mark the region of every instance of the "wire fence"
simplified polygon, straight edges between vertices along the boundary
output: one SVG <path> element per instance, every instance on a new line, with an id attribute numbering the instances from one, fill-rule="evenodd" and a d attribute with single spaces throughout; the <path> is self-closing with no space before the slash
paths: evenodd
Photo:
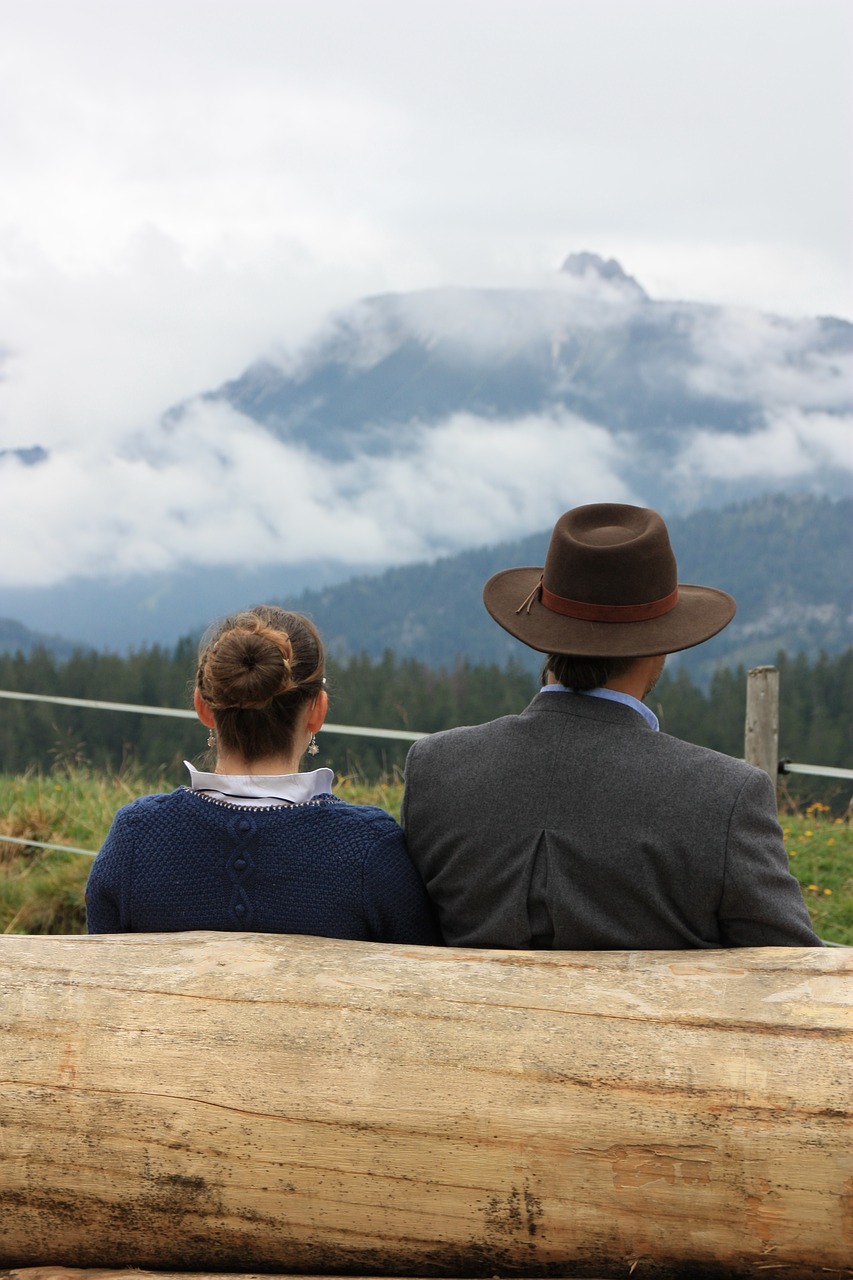
<path id="1" fill-rule="evenodd" d="M 194 720 L 198 718 L 194 710 L 93 700 L 54 695 L 43 695 L 21 692 L 0 690 L 0 698 L 54 704 L 84 708 L 133 713 Z M 335 724 L 325 721 L 324 732 L 375 738 L 414 741 L 429 735 L 425 733 L 412 731 Z"/>
<path id="2" fill-rule="evenodd" d="M 133 713 L 196 720 L 197 716 L 194 710 L 84 699 L 55 695 L 43 695 L 25 692 L 0 690 L 0 698 L 70 706 L 108 711 Z M 347 735 L 398 740 L 415 741 L 430 735 L 423 732 L 326 723 L 323 728 L 326 732 Z M 797 763 L 786 759 L 779 762 L 779 774 L 797 773 L 853 780 L 853 769 L 846 769 Z M 69 846 L 42 842 L 31 839 L 1 835 L 0 842 L 80 854 L 94 858 L 96 851 Z"/>
<path id="3" fill-rule="evenodd" d="M 0 690 L 0 699 L 20 700 L 110 711 L 123 712 L 196 720 L 198 715 L 191 709 L 168 708 L 146 705 L 94 700 L 55 695 L 43 695 L 26 692 Z M 329 733 L 393 740 L 414 741 L 429 736 L 428 732 L 336 724 L 326 721 L 323 730 Z M 786 758 L 779 761 L 778 771 L 780 775 L 795 773 L 853 780 L 853 769 L 814 765 L 792 761 Z"/>

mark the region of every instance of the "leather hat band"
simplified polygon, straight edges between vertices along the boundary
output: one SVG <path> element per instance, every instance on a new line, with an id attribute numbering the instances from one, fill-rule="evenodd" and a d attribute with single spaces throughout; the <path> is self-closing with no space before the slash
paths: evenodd
<path id="1" fill-rule="evenodd" d="M 540 580 L 541 591 L 540 599 L 543 606 L 553 612 L 580 620 L 623 623 L 643 621 L 661 616 L 671 611 L 678 601 L 678 587 L 665 597 L 651 602 L 627 605 L 609 605 L 578 601 L 557 595 L 548 590 Z"/>

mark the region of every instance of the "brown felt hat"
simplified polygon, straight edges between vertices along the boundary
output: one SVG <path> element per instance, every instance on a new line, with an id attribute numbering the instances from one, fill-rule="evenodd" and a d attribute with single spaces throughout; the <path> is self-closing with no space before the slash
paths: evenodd
<path id="1" fill-rule="evenodd" d="M 554 527 L 544 567 L 506 568 L 490 578 L 482 591 L 486 609 L 499 625 L 528 646 L 541 652 L 595 657 L 642 657 L 675 652 L 701 643 L 722 630 L 733 618 L 736 606 L 731 595 L 714 588 L 678 583 L 676 562 L 664 522 L 655 510 L 626 505 L 599 503 L 579 507 L 562 514 Z"/>

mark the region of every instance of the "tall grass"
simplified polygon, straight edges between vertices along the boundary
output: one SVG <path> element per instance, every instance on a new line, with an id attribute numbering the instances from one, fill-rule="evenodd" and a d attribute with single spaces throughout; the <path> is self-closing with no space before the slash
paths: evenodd
<path id="1" fill-rule="evenodd" d="M 39 848 L 40 844 L 57 844 L 95 851 L 100 847 L 116 809 L 137 796 L 158 788 L 140 777 L 98 774 L 81 767 L 69 766 L 44 775 L 37 771 L 14 777 L 0 777 L 0 930 L 9 933 L 85 933 L 85 910 L 82 896 L 92 859 L 84 855 Z M 36 842 L 29 846 L 2 841 L 3 834 Z"/>
<path id="2" fill-rule="evenodd" d="M 783 815 L 781 819 L 791 870 L 799 880 L 815 931 L 826 941 L 853 945 L 853 829 L 841 819 L 831 819 L 827 805 L 816 803 L 807 807 L 803 815 Z"/>
<path id="3" fill-rule="evenodd" d="M 96 852 L 103 840 L 117 808 L 139 795 L 172 788 L 164 779 L 133 772 L 111 775 L 72 764 L 47 774 L 33 772 L 18 776 L 0 776 L 0 933 L 76 933 L 85 931 L 84 889 L 92 859 L 82 854 L 61 852 L 3 842 L 3 834 L 42 844 L 59 844 Z M 782 822 L 791 868 L 799 881 L 816 931 L 827 941 L 853 945 L 853 830 L 844 822 L 832 819 L 824 805 L 812 804 L 803 813 L 783 815 Z M 346 777 L 337 779 L 335 793 L 354 803 L 379 805 L 398 819 L 403 786 L 398 778 L 373 784 Z"/>

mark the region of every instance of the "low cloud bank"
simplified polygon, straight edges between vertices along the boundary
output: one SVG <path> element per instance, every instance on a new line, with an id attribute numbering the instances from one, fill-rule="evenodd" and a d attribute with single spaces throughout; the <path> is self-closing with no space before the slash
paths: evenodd
<path id="1" fill-rule="evenodd" d="M 810 413 L 790 408 L 769 414 L 764 427 L 747 435 L 698 430 L 677 460 L 677 469 L 687 482 L 701 475 L 710 480 L 741 481 L 766 479 L 768 489 L 781 483 L 802 478 L 803 485 L 845 475 L 853 479 L 853 454 L 850 443 L 853 432 L 853 415 L 835 415 L 819 412 Z"/>
<path id="2" fill-rule="evenodd" d="M 51 586 L 75 575 L 116 577 L 194 565 L 261 566 L 330 558 L 353 566 L 402 563 L 522 536 L 548 527 L 562 510 L 585 501 L 650 501 L 641 471 L 671 488 L 673 510 L 688 492 L 699 502 L 715 481 L 796 482 L 819 489 L 826 474 L 853 479 L 853 462 L 849 449 L 851 419 L 794 409 L 770 416 L 762 429 L 747 436 L 696 430 L 675 457 L 637 457 L 633 447 L 601 426 L 566 413 L 497 421 L 456 413 L 438 426 L 420 427 L 404 453 L 331 462 L 274 438 L 262 427 L 223 404 L 198 401 L 175 428 L 140 435 L 109 451 L 98 443 L 57 449 L 41 464 L 27 467 L 12 455 L 1 459 L 6 551 L 0 558 L 0 586 Z"/>

